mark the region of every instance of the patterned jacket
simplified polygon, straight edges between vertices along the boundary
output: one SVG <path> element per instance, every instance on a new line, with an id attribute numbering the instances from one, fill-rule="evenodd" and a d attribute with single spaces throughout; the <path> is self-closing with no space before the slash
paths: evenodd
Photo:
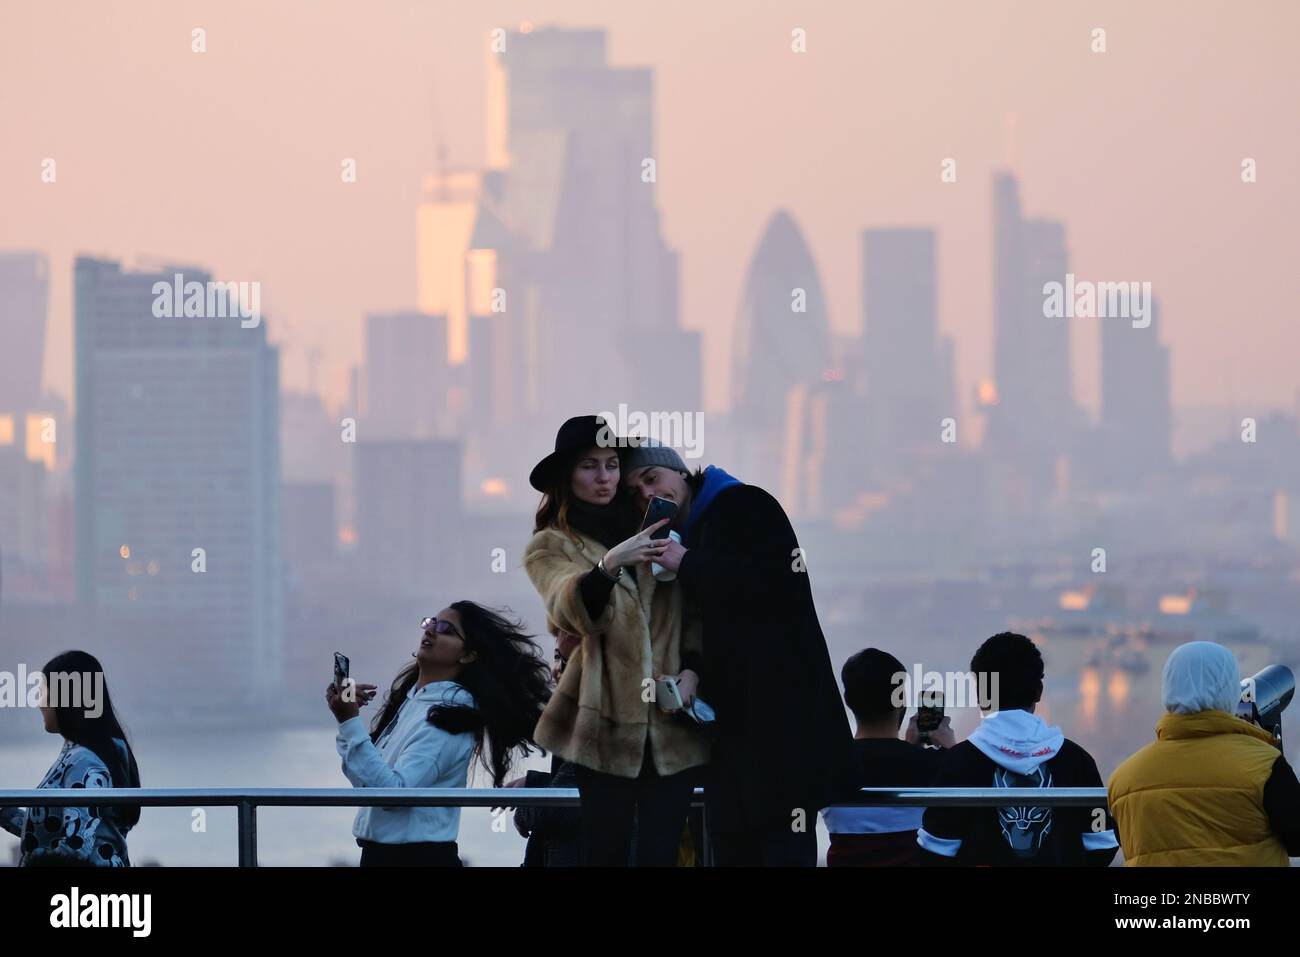
<path id="1" fill-rule="evenodd" d="M 66 807 L 0 808 L 0 826 L 21 839 L 19 867 L 41 865 L 115 867 L 130 866 L 125 835 L 130 826 L 121 823 L 119 807 Z M 90 749 L 68 741 L 39 785 L 40 789 L 55 788 L 105 788 L 113 786 L 111 775 L 101 758 Z M 116 738 L 114 743 L 126 758 L 126 743 Z"/>

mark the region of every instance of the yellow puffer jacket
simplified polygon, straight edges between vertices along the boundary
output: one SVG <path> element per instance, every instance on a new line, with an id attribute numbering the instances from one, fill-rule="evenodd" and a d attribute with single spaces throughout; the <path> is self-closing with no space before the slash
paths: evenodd
<path id="1" fill-rule="evenodd" d="M 1208 710 L 1193 714 L 1165 714 L 1156 725 L 1157 740 L 1132 755 L 1117 768 L 1109 783 L 1110 810 L 1117 823 L 1126 866 L 1288 866 L 1286 849 L 1274 834 L 1263 805 L 1263 789 L 1280 754 L 1268 733 L 1226 711 Z"/>

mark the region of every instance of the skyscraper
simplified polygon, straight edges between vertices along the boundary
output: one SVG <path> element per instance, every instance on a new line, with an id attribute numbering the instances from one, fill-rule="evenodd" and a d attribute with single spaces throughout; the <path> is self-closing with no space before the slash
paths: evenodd
<path id="1" fill-rule="evenodd" d="M 934 230 L 918 228 L 866 229 L 862 235 L 863 272 L 864 336 L 872 456 L 880 467 L 906 468 L 905 456 L 918 449 L 931 447 L 939 441 L 941 417 L 956 414 L 950 403 L 951 384 L 945 380 L 946 360 L 937 335 L 936 242 Z"/>
<path id="2" fill-rule="evenodd" d="M 265 322 L 244 329 L 239 318 L 156 317 L 157 289 L 171 289 L 175 274 L 206 286 L 211 278 L 200 269 L 166 266 L 156 271 L 123 271 L 119 263 L 80 257 L 75 264 L 77 594 L 115 682 L 136 695 L 142 712 L 230 713 L 236 708 L 255 713 L 274 704 L 282 663 L 279 518 L 278 352 L 267 344 Z M 165 683 L 157 681 L 152 665 L 160 659 L 175 662 Z"/>
<path id="3" fill-rule="evenodd" d="M 1140 485 L 1148 475 L 1167 468 L 1170 463 L 1171 421 L 1169 365 L 1169 349 L 1159 339 L 1160 317 L 1159 303 L 1152 301 L 1150 325 L 1137 329 L 1127 318 L 1100 319 L 1102 389 L 1101 400 L 1101 433 L 1107 466 L 1106 477 L 1112 482 L 1124 483 L 1131 488 Z"/>
<path id="4" fill-rule="evenodd" d="M 439 169 L 425 179 L 423 200 L 417 213 L 417 276 L 419 309 L 425 313 L 445 316 L 447 321 L 447 342 L 444 351 L 450 364 L 459 364 L 467 359 L 470 337 L 469 322 L 471 309 L 468 300 L 474 249 L 500 249 L 506 239 L 504 229 L 498 229 L 489 237 L 483 219 L 496 220 L 492 210 L 499 201 L 502 177 L 500 173 L 461 169 Z"/>
<path id="5" fill-rule="evenodd" d="M 1044 316 L 1044 282 L 1063 282 L 1069 267 L 1064 224 L 1040 219 L 1026 220 L 1021 213 L 1017 179 L 1006 172 L 994 174 L 993 187 L 995 374 L 998 404 L 992 408 L 985 443 L 1007 464 L 1017 471 L 1030 488 L 1044 494 L 1052 489 L 1061 456 L 1070 450 L 1079 423 L 1072 398 L 1068 319 Z"/>
<path id="6" fill-rule="evenodd" d="M 648 68 L 613 68 L 607 64 L 604 31 L 552 29 L 522 30 L 507 34 L 504 49 L 491 55 L 488 80 L 488 158 L 505 171 L 501 208 L 503 223 L 519 241 L 521 267 L 512 280 L 516 288 L 534 282 L 539 290 L 531 366 L 538 370 L 539 396 L 548 418 L 622 401 L 641 408 L 671 400 L 670 409 L 682 409 L 684 396 L 698 395 L 698 340 L 678 327 L 678 259 L 663 241 L 655 198 L 657 172 L 653 136 L 653 74 Z"/>
<path id="7" fill-rule="evenodd" d="M 436 593 L 465 560 L 457 549 L 462 527 L 461 450 L 460 442 L 436 440 L 418 441 L 362 441 L 354 445 L 357 503 L 357 526 L 359 566 L 369 583 L 391 594 L 428 596 Z"/>
<path id="8" fill-rule="evenodd" d="M 1067 320 L 1044 317 L 1044 284 L 1051 282 L 1064 283 L 1069 264 L 1065 224 L 1039 218 L 1023 222 L 1024 256 L 1023 292 L 1024 330 L 1032 334 L 1025 346 L 1033 349 L 1032 358 L 1024 352 L 1016 353 L 1019 369 L 1025 376 L 1031 396 L 1039 408 L 1043 431 L 1060 435 L 1062 426 L 1072 415 L 1073 406 L 1069 324 Z"/>
<path id="9" fill-rule="evenodd" d="M 337 550 L 337 523 L 335 507 L 335 488 L 331 482 L 286 482 L 281 485 L 282 550 L 287 568 L 300 581 L 308 580 L 328 569 L 335 558 Z"/>
<path id="10" fill-rule="evenodd" d="M 0 414 L 19 415 L 40 406 L 44 348 L 47 320 L 48 262 L 44 254 L 33 252 L 0 252 L 0 344 Z"/>
<path id="11" fill-rule="evenodd" d="M 866 437 L 869 420 L 869 405 L 863 335 L 832 336 L 832 370 L 824 376 L 822 392 L 825 398 L 825 424 L 827 444 L 819 495 L 827 515 L 832 514 L 852 506 L 870 485 L 872 461 Z"/>
<path id="12" fill-rule="evenodd" d="M 804 467 L 813 451 L 815 398 L 833 365 L 826 302 L 814 261 L 800 230 L 788 212 L 780 209 L 769 221 L 751 259 L 743 290 L 742 304 L 733 338 L 732 399 L 732 426 L 744 435 L 740 477 L 768 487 L 789 508 L 799 512 L 798 502 L 810 483 Z"/>
<path id="13" fill-rule="evenodd" d="M 12 419 L 0 415 L 0 560 L 6 577 L 5 585 L 9 593 L 13 593 L 19 570 L 43 570 L 50 556 L 50 501 L 48 493 L 52 477 L 42 462 L 32 460 L 21 445 L 13 441 L 14 433 Z"/>
<path id="14" fill-rule="evenodd" d="M 21 584 L 20 572 L 42 569 L 49 556 L 49 468 L 54 465 L 55 444 L 48 442 L 44 423 L 49 419 L 55 430 L 65 425 L 43 399 L 41 388 L 47 318 L 48 264 L 45 255 L 33 251 L 0 252 L 0 558 L 11 594 Z"/>
<path id="15" fill-rule="evenodd" d="M 403 439 L 429 438 L 448 435 L 453 429 L 452 385 L 447 355 L 447 317 L 416 312 L 395 312 L 368 315 L 364 322 L 366 399 L 364 426 L 368 438 Z"/>

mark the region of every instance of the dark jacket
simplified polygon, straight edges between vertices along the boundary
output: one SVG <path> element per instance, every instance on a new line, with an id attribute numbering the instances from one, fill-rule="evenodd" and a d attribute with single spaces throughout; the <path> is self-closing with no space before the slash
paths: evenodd
<path id="1" fill-rule="evenodd" d="M 718 736 L 704 786 L 711 831 L 734 832 L 788 827 L 801 817 L 812 828 L 817 810 L 833 801 L 836 784 L 842 785 L 851 736 L 794 530 L 779 503 L 763 489 L 738 483 L 719 468 L 709 466 L 689 512 L 682 544 L 687 548 L 678 573 L 689 607 L 701 621 L 704 667 L 698 695 L 717 712 Z"/>
<path id="2" fill-rule="evenodd" d="M 914 866 L 922 863 L 922 852 L 916 838 L 925 808 L 897 806 L 842 806 L 825 808 L 822 813 L 830 838 L 827 859 L 827 867 Z M 898 739 L 866 738 L 852 741 L 853 760 L 850 778 L 841 800 L 861 799 L 860 788 L 918 788 L 935 786 L 946 752 L 941 749 L 930 749 Z"/>
<path id="3" fill-rule="evenodd" d="M 564 867 L 576 867 L 580 865 L 581 808 L 577 807 L 544 807 L 531 806 L 517 808 L 514 819 L 529 833 L 523 866 Z M 525 787 L 577 788 L 576 766 L 556 756 L 553 760 L 551 773 L 531 770 L 526 773 Z"/>
<path id="4" fill-rule="evenodd" d="M 1102 780 L 1093 758 L 1075 742 L 1063 738 L 1052 757 L 1039 763 L 1030 775 L 1020 774 L 994 761 L 967 739 L 945 753 L 936 787 L 965 788 L 1026 787 L 1026 804 L 1006 807 L 943 806 L 926 808 L 918 838 L 924 850 L 924 863 L 932 864 L 1032 866 L 1036 865 L 1107 866 L 1118 852 L 1113 820 L 1104 810 L 1084 807 L 1033 806 L 1032 789 L 1039 787 L 1074 788 L 1102 788 Z"/>

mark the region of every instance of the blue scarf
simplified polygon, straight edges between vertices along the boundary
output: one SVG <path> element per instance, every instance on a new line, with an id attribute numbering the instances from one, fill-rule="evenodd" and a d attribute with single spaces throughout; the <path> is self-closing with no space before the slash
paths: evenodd
<path id="1" fill-rule="evenodd" d="M 702 472 L 703 482 L 692 503 L 682 535 L 684 547 L 692 548 L 694 532 L 700 519 L 719 494 L 726 489 L 744 484 L 719 467 L 711 465 Z"/>

